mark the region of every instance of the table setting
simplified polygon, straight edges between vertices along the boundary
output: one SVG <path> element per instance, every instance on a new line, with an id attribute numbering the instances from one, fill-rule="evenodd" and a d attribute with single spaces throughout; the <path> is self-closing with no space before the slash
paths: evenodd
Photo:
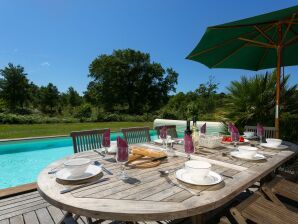
<path id="1" fill-rule="evenodd" d="M 221 205 L 229 200 L 229 195 L 244 190 L 246 186 L 260 178 L 271 170 L 275 169 L 277 165 L 291 156 L 291 152 L 257 146 L 243 145 L 225 145 L 220 148 L 206 148 L 202 146 L 197 150 L 193 142 L 191 133 L 186 131 L 183 141 L 183 145 L 177 144 L 172 148 L 164 145 L 153 142 L 128 145 L 126 141 L 119 137 L 115 143 L 103 139 L 101 149 L 92 150 L 79 153 L 51 164 L 40 173 L 38 180 L 38 189 L 43 198 L 70 213 L 101 219 L 136 220 L 164 220 L 170 216 L 176 218 L 200 214 Z M 274 160 L 268 160 L 268 153 L 272 153 Z M 200 154 L 204 150 L 208 151 L 208 155 Z M 174 151 L 175 157 L 169 152 Z M 112 154 L 110 148 L 114 148 Z M 114 158 L 113 162 L 108 158 Z"/>

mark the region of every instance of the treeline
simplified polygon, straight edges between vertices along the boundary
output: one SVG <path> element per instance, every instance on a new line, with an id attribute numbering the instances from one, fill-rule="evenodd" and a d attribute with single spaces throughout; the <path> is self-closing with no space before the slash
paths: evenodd
<path id="1" fill-rule="evenodd" d="M 46 86 L 38 86 L 29 80 L 23 66 L 10 64 L 0 70 L 0 123 L 37 123 L 60 122 L 97 121 L 152 121 L 157 115 L 160 108 L 166 104 L 170 98 L 170 94 L 175 92 L 175 86 L 177 83 L 178 74 L 171 68 L 163 68 L 159 63 L 151 62 L 149 54 L 129 49 L 124 50 L 116 50 L 110 55 L 101 55 L 92 61 L 89 67 L 89 76 L 92 80 L 88 85 L 87 89 L 82 96 L 71 86 L 66 92 L 60 92 L 54 84 L 50 83 Z"/>

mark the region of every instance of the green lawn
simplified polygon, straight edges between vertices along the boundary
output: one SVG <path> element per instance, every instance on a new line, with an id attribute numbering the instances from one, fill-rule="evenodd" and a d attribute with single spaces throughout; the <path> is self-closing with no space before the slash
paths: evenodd
<path id="1" fill-rule="evenodd" d="M 0 125 L 0 139 L 22 138 L 27 137 L 49 136 L 58 135 L 69 135 L 71 131 L 85 130 L 105 128 L 109 128 L 113 131 L 118 131 L 122 128 L 129 127 L 138 127 L 147 126 L 151 128 L 153 127 L 153 122 L 99 122 L 97 123 L 67 123 L 47 124 L 43 124 L 21 125 Z"/>

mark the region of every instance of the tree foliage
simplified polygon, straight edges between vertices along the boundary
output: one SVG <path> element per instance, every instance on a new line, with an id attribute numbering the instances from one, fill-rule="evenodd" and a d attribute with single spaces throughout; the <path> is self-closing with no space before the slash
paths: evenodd
<path id="1" fill-rule="evenodd" d="M 40 88 L 39 99 L 40 100 L 39 102 L 41 109 L 44 113 L 53 114 L 55 114 L 56 113 L 58 109 L 59 97 L 59 92 L 56 86 L 55 86 L 51 83 L 50 82 L 47 86 L 43 86 Z"/>
<path id="2" fill-rule="evenodd" d="M 221 107 L 225 98 L 225 94 L 222 93 L 220 94 L 217 93 L 218 85 L 215 81 L 213 77 L 209 77 L 209 80 L 205 83 L 201 83 L 195 91 L 191 91 L 186 93 L 181 92 L 171 97 L 168 103 L 162 108 L 161 113 L 162 117 L 166 118 L 177 119 L 189 119 L 194 116 L 201 120 L 212 119 L 209 115 L 215 112 L 216 108 Z"/>
<path id="3" fill-rule="evenodd" d="M 233 81 L 228 88 L 229 92 L 229 102 L 228 109 L 229 113 L 228 115 L 231 119 L 235 120 L 238 125 L 243 126 L 247 124 L 255 124 L 259 122 L 270 126 L 274 126 L 275 103 L 276 95 L 276 75 L 274 71 L 273 73 L 260 74 L 250 78 L 244 77 L 246 76 L 241 77 L 240 81 Z M 281 81 L 280 110 L 281 114 L 285 112 L 297 113 L 298 109 L 297 90 L 297 84 L 292 86 L 288 86 L 289 75 L 285 75 Z"/>
<path id="4" fill-rule="evenodd" d="M 0 74 L 2 77 L 0 80 L 0 94 L 6 103 L 10 111 L 14 112 L 17 108 L 23 108 L 28 101 L 30 97 L 29 92 L 29 82 L 26 76 L 27 75 L 24 71 L 24 68 L 20 66 L 15 66 L 11 63 L 9 63 L 8 66 L 3 69 L 0 70 Z"/>
<path id="5" fill-rule="evenodd" d="M 175 86 L 177 83 L 178 74 L 173 69 L 169 68 L 165 69 L 158 63 L 150 61 L 150 54 L 144 53 L 130 49 L 124 50 L 116 50 L 110 55 L 101 55 L 94 60 L 89 67 L 89 76 L 93 79 L 88 86 L 86 96 L 89 101 L 98 106 L 102 106 L 105 110 L 110 112 L 117 111 L 133 114 L 141 114 L 145 112 L 150 112 L 158 109 L 168 101 L 170 92 L 175 92 Z"/>

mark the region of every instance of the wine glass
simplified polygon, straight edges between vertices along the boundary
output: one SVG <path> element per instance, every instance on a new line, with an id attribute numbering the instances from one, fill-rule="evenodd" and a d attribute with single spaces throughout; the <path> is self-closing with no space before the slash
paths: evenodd
<path id="1" fill-rule="evenodd" d="M 104 157 L 105 155 L 105 158 L 108 154 L 108 149 L 110 146 L 110 137 L 106 136 L 103 137 L 102 145 L 104 149 L 105 153 Z"/>
<path id="2" fill-rule="evenodd" d="M 231 132 L 231 136 L 233 144 L 234 144 L 234 148 L 237 148 L 237 144 L 239 140 L 239 134 L 236 132 Z"/>
<path id="3" fill-rule="evenodd" d="M 186 134 L 184 137 L 184 148 L 185 152 L 187 155 L 188 160 L 192 159 L 191 158 L 191 154 L 195 153 L 194 152 L 194 146 L 192 141 L 192 137 L 191 136 Z"/>
<path id="4" fill-rule="evenodd" d="M 128 146 L 118 146 L 116 158 L 117 162 L 121 164 L 121 172 L 119 176 L 120 179 L 123 180 L 127 180 L 128 178 L 128 177 L 125 171 L 125 164 L 128 160 L 129 153 L 129 149 Z"/>
<path id="5" fill-rule="evenodd" d="M 257 135 L 259 138 L 260 144 L 263 143 L 263 135 L 262 130 L 259 129 L 261 128 L 257 128 Z"/>

